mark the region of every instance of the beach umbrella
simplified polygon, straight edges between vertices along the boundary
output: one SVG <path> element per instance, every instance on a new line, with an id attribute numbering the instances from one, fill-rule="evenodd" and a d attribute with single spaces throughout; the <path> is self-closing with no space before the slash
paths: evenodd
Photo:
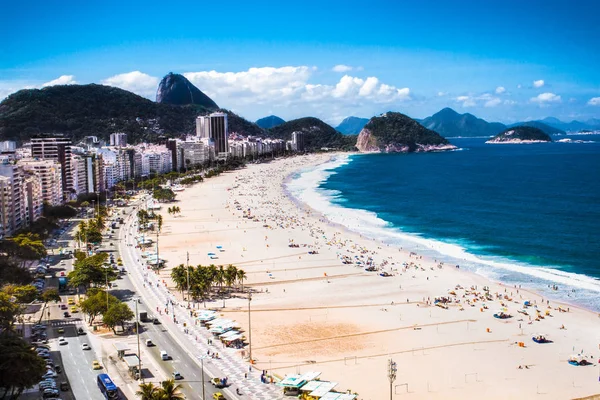
<path id="1" fill-rule="evenodd" d="M 207 253 L 207 255 L 212 256 L 216 254 L 214 253 L 211 252 Z"/>
<path id="2" fill-rule="evenodd" d="M 220 249 L 224 246 L 219 245 L 216 246 L 217 249 Z"/>

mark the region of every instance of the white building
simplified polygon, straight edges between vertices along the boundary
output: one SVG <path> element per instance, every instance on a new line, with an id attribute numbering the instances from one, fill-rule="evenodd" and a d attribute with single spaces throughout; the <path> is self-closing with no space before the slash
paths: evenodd
<path id="1" fill-rule="evenodd" d="M 19 161 L 19 165 L 26 171 L 34 172 L 41 179 L 41 198 L 43 202 L 54 206 L 63 204 L 62 181 L 62 177 L 61 164 L 52 160 L 23 159 Z"/>

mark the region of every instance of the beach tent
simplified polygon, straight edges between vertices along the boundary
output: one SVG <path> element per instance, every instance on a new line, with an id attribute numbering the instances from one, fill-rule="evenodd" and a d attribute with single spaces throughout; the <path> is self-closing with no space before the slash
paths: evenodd
<path id="1" fill-rule="evenodd" d="M 357 397 L 357 395 L 344 393 L 330 392 L 319 398 L 321 399 L 319 400 L 355 400 Z"/>
<path id="2" fill-rule="evenodd" d="M 307 382 L 315 379 L 322 374 L 319 372 L 310 371 L 302 375 L 292 374 L 293 375 L 288 375 L 280 382 L 276 383 L 277 386 L 286 387 L 295 387 L 299 388 Z"/>
<path id="3" fill-rule="evenodd" d="M 314 397 L 321 397 L 325 395 L 331 391 L 338 383 L 334 382 L 323 382 L 322 384 L 318 386 L 318 388 L 313 391 L 309 394 L 309 396 Z"/>

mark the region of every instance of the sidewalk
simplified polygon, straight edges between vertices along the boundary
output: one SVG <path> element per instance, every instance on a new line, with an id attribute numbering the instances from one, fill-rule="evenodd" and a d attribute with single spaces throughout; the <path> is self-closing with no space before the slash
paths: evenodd
<path id="1" fill-rule="evenodd" d="M 154 300 L 152 304 L 152 311 L 168 309 L 169 315 L 162 314 L 163 325 L 182 348 L 190 348 L 190 344 L 196 348 L 195 357 L 197 365 L 201 368 L 200 357 L 206 355 L 208 351 L 220 353 L 220 359 L 206 358 L 204 367 L 210 378 L 227 376 L 232 384 L 228 389 L 224 390 L 231 398 L 241 398 L 235 395 L 235 389 L 239 388 L 243 394 L 242 398 L 249 398 L 263 400 L 284 399 L 281 389 L 273 385 L 260 383 L 260 373 L 252 373 L 252 368 L 237 355 L 238 350 L 219 346 L 208 345 L 208 339 L 215 339 L 210 333 L 200 325 L 196 325 L 196 321 L 190 315 L 190 310 L 182 305 L 177 305 L 175 298 L 159 280 L 159 276 L 153 273 L 136 260 L 141 260 L 141 252 L 133 246 L 127 246 L 136 234 L 136 225 L 133 213 L 127 217 L 126 226 L 122 231 L 125 236 L 129 226 L 133 228 L 133 233 L 122 240 L 120 244 L 121 256 L 131 258 L 129 265 L 136 266 L 129 269 L 129 273 L 132 278 L 132 282 L 139 292 L 142 281 L 145 285 L 144 292 Z M 249 373 L 246 380 L 245 373 Z"/>

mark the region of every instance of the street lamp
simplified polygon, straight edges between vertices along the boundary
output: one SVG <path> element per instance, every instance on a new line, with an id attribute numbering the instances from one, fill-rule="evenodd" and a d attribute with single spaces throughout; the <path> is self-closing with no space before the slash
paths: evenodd
<path id="1" fill-rule="evenodd" d="M 140 328 L 139 323 L 139 318 L 138 307 L 139 297 L 135 298 L 134 299 L 135 304 L 136 320 L 136 330 L 137 340 L 138 360 L 139 364 L 138 365 L 139 376 L 142 381 L 142 385 L 144 382 L 144 378 L 142 373 L 141 362 L 140 342 L 139 329 Z"/>
<path id="2" fill-rule="evenodd" d="M 108 281 L 108 270 L 112 268 L 106 265 L 105 264 L 102 268 L 105 270 L 106 286 L 106 302 L 107 312 L 109 307 L 108 288 L 109 290 Z"/>
<path id="3" fill-rule="evenodd" d="M 248 317 L 249 325 L 248 329 L 249 343 L 249 354 L 250 362 L 251 366 L 253 364 L 252 351 L 251 330 L 251 298 L 252 300 L 250 289 L 248 291 Z"/>
<path id="4" fill-rule="evenodd" d="M 205 355 L 198 356 L 198 357 L 201 361 L 201 367 L 202 373 L 201 371 L 202 389 L 202 400 L 205 400 L 205 383 L 204 372 L 203 361 L 206 357 Z"/>
<path id="5" fill-rule="evenodd" d="M 397 373 L 397 364 L 390 358 L 388 361 L 388 376 L 390 383 L 390 400 L 392 400 L 393 396 L 393 383 L 396 379 Z"/>

